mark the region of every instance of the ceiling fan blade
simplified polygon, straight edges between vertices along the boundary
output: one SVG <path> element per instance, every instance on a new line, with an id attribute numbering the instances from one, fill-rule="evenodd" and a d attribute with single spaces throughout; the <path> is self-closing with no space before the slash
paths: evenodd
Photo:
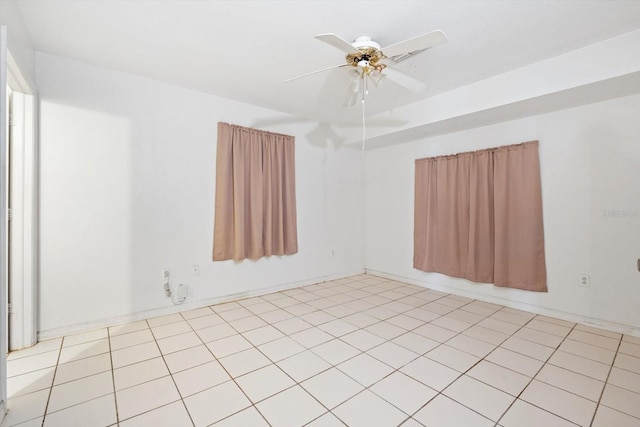
<path id="1" fill-rule="evenodd" d="M 341 65 L 337 65 L 318 70 L 301 75 L 284 80 L 283 83 L 289 82 L 295 80 L 315 74 L 319 73 L 333 69 L 344 67 L 350 65 L 348 64 L 339 64 Z"/>
<path id="2" fill-rule="evenodd" d="M 429 88 L 425 83 L 409 75 L 395 69 L 388 67 L 384 69 L 384 73 L 389 79 L 402 86 L 416 93 L 420 93 L 425 91 Z"/>
<path id="3" fill-rule="evenodd" d="M 355 53 L 357 54 L 361 52 L 350 43 L 335 34 L 331 33 L 327 33 L 325 34 L 320 34 L 315 36 L 315 38 L 328 44 L 341 50 L 346 53 Z"/>
<path id="4" fill-rule="evenodd" d="M 402 55 L 416 53 L 447 42 L 448 40 L 444 32 L 440 30 L 435 30 L 435 31 L 428 33 L 409 39 L 390 45 L 381 49 L 383 53 L 386 57 L 391 58 Z"/>

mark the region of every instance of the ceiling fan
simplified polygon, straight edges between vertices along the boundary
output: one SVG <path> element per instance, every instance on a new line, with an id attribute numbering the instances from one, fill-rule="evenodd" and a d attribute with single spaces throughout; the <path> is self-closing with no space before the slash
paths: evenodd
<path id="1" fill-rule="evenodd" d="M 354 105 L 359 93 L 362 93 L 363 102 L 368 90 L 368 80 L 376 86 L 386 77 L 398 84 L 414 92 L 419 93 L 427 89 L 425 83 L 405 73 L 394 68 L 396 64 L 433 47 L 447 42 L 447 38 L 444 32 L 437 30 L 387 46 L 383 48 L 368 36 L 358 36 L 352 44 L 333 33 L 316 35 L 315 38 L 328 44 L 346 53 L 345 63 L 318 70 L 285 80 L 287 82 L 337 68 L 348 68 L 350 75 L 350 83 L 344 103 L 345 106 Z"/>

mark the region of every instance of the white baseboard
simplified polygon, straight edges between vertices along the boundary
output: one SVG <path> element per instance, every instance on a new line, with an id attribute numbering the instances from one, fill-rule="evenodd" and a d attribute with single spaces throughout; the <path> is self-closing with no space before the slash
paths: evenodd
<path id="1" fill-rule="evenodd" d="M 370 269 L 366 269 L 366 273 L 376 276 L 427 288 L 452 294 L 475 299 L 533 313 L 557 318 L 568 321 L 637 337 L 640 337 L 640 328 L 633 326 L 604 320 L 534 305 L 515 301 L 508 299 L 490 296 L 480 293 L 441 285 L 417 280 L 399 275 L 374 270 Z"/>
<path id="2" fill-rule="evenodd" d="M 82 332 L 131 322 L 190 310 L 230 301 L 243 299 L 303 286 L 344 278 L 365 273 L 364 268 L 356 270 L 319 277 L 302 280 L 235 294 L 226 295 L 194 301 L 189 301 L 182 304 L 163 307 L 138 312 L 122 316 L 107 318 L 95 321 L 44 330 L 38 332 L 38 341 L 42 341 Z"/>

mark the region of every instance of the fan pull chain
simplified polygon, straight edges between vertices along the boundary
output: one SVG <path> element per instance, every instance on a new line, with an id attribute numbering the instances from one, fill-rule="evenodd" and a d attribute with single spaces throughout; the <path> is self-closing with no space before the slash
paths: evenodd
<path id="1" fill-rule="evenodd" d="M 366 74 L 362 77 L 364 77 L 364 81 L 362 97 L 361 104 L 362 102 L 362 152 L 364 153 L 365 148 L 366 134 L 365 108 L 366 103 L 365 102 L 365 98 L 367 91 L 367 78 Z"/>

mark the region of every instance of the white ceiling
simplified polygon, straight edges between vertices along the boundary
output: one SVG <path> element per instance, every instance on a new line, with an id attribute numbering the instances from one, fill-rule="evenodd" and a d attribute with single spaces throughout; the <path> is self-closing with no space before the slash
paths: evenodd
<path id="1" fill-rule="evenodd" d="M 436 47 L 402 63 L 402 68 L 431 87 L 426 93 L 415 95 L 387 79 L 367 97 L 367 114 L 379 113 L 611 37 L 640 28 L 640 1 L 244 1 L 186 1 L 19 0 L 18 4 L 33 45 L 36 50 L 321 121 L 336 123 L 358 122 L 361 113 L 358 108 L 342 106 L 347 83 L 341 70 L 331 71 L 288 83 L 281 83 L 287 78 L 344 62 L 344 54 L 312 37 L 317 34 L 333 32 L 350 41 L 361 35 L 369 35 L 383 46 L 440 28 L 448 35 L 449 43 Z"/>

